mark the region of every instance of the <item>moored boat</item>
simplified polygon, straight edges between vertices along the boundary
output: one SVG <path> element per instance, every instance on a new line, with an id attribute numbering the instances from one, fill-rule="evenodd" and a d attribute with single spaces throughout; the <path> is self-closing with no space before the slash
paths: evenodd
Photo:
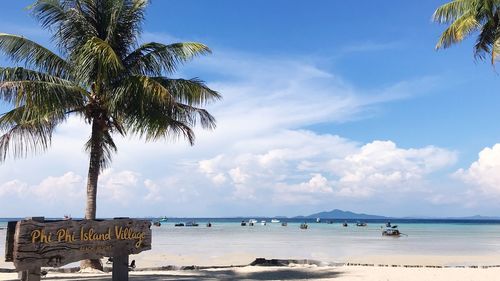
<path id="1" fill-rule="evenodd" d="M 303 223 L 300 225 L 300 229 L 308 229 L 308 224 L 307 223 Z"/>
<path id="2" fill-rule="evenodd" d="M 199 224 L 193 221 L 189 222 L 188 222 L 184 225 L 187 227 L 195 227 L 199 226 Z"/>
<path id="3" fill-rule="evenodd" d="M 367 226 L 367 223 L 358 221 L 356 224 L 356 226 L 360 227 L 364 227 Z"/>
<path id="4" fill-rule="evenodd" d="M 185 223 L 181 222 L 174 224 L 175 227 L 184 227 L 185 225 Z"/>
<path id="5" fill-rule="evenodd" d="M 271 223 L 278 223 L 281 221 L 277 219 L 273 219 L 272 218 Z"/>

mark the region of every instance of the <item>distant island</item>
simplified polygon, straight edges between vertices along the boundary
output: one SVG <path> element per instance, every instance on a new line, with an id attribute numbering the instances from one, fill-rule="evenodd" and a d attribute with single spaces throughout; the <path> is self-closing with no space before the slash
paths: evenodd
<path id="1" fill-rule="evenodd" d="M 362 213 L 356 213 L 348 211 L 338 210 L 340 209 L 335 209 L 331 211 L 326 211 L 313 214 L 306 216 L 298 216 L 294 218 L 310 218 L 331 219 L 386 219 L 389 217 L 375 215 L 371 215 Z"/>
<path id="2" fill-rule="evenodd" d="M 293 218 L 309 218 L 332 219 L 393 219 L 444 219 L 451 220 L 455 219 L 460 220 L 496 220 L 500 219 L 500 217 L 494 217 L 477 215 L 464 217 L 427 217 L 423 216 L 407 217 L 390 217 L 360 213 L 355 213 L 350 211 L 346 211 L 335 209 L 331 211 L 325 211 L 305 216 L 297 216 Z"/>

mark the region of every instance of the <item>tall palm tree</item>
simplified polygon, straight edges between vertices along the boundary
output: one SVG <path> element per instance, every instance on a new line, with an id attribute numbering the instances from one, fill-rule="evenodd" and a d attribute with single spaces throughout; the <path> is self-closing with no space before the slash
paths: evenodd
<path id="1" fill-rule="evenodd" d="M 205 129 L 215 128 L 215 118 L 200 106 L 221 98 L 217 92 L 209 88 L 199 79 L 176 79 L 170 78 L 179 65 L 198 55 L 209 54 L 210 50 L 204 44 L 188 42 L 166 45 L 154 42 L 138 44 L 148 0 L 38 0 L 31 7 L 32 13 L 42 26 L 52 33 L 52 40 L 57 44 L 58 54 L 22 36 L 0 33 L 0 51 L 21 67 L 0 67 L 0 99 L 12 105 L 11 110 L 0 115 L 0 160 L 5 160 L 7 156 L 19 157 L 45 150 L 50 146 L 52 134 L 57 126 L 73 115 L 79 116 L 91 126 L 91 132 L 85 147 L 90 156 L 87 185 L 86 219 L 96 219 L 96 199 L 99 173 L 110 164 L 112 154 L 117 150 L 113 136 L 131 134 L 144 137 L 146 141 L 184 137 L 193 145 L 195 135 L 192 129 L 198 122 Z M 81 266 L 99 268 L 99 262 L 88 262 Z"/>
<path id="2" fill-rule="evenodd" d="M 447 28 L 442 34 L 436 46 L 437 49 L 442 48 L 447 48 L 456 43 L 460 42 L 474 33 L 478 33 L 474 49 L 474 53 L 476 58 L 484 59 L 488 55 L 491 59 L 491 64 L 494 64 L 497 57 L 500 52 L 500 0 L 454 0 L 438 8 L 433 15 L 433 20 L 438 23 L 449 24 Z"/>

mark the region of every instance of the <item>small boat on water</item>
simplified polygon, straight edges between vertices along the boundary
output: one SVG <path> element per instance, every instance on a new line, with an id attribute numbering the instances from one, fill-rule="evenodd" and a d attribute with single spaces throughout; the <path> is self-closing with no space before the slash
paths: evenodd
<path id="1" fill-rule="evenodd" d="M 212 227 L 211 221 L 210 223 L 209 221 L 206 225 L 206 227 Z"/>
<path id="2" fill-rule="evenodd" d="M 185 225 L 185 223 L 181 222 L 174 224 L 175 227 L 184 227 Z"/>
<path id="3" fill-rule="evenodd" d="M 199 224 L 193 221 L 189 222 L 188 222 L 184 225 L 187 227 L 195 227 L 199 226 Z"/>
<path id="4" fill-rule="evenodd" d="M 72 219 L 71 215 L 64 215 L 63 220 L 71 220 Z"/>
<path id="5" fill-rule="evenodd" d="M 259 222 L 255 219 L 251 219 L 247 222 L 255 224 Z"/>
<path id="6" fill-rule="evenodd" d="M 265 226 L 267 224 L 265 220 L 262 220 L 261 223 L 261 225 Z"/>
<path id="7" fill-rule="evenodd" d="M 164 216 L 160 218 L 159 221 L 160 222 L 167 222 L 168 220 L 169 219 L 165 216 Z"/>
<path id="8" fill-rule="evenodd" d="M 241 221 L 241 225 L 240 223 L 241 226 L 245 226 L 248 224 L 244 221 Z"/>
<path id="9" fill-rule="evenodd" d="M 389 222 L 386 223 L 386 228 L 382 230 L 382 235 L 385 236 L 389 236 L 398 237 L 402 235 L 407 235 L 402 233 L 398 230 L 398 226 L 396 225 L 391 225 L 391 223 Z"/>
<path id="10" fill-rule="evenodd" d="M 397 225 L 395 228 L 391 227 L 392 228 L 387 228 L 382 231 L 382 235 L 385 236 L 391 236 L 398 237 L 402 235 L 402 233 L 397 229 Z"/>
<path id="11" fill-rule="evenodd" d="M 344 227 L 348 227 L 348 223 L 346 221 L 341 225 Z"/>
<path id="12" fill-rule="evenodd" d="M 281 225 L 283 226 L 287 226 L 287 222 L 282 222 Z"/>
<path id="13" fill-rule="evenodd" d="M 367 223 L 358 221 L 356 224 L 356 226 L 360 227 L 364 227 L 367 226 Z"/>
<path id="14" fill-rule="evenodd" d="M 303 223 L 300 225 L 300 229 L 308 229 L 308 224 L 307 223 Z"/>
<path id="15" fill-rule="evenodd" d="M 320 218 L 316 218 L 316 223 L 320 223 L 321 221 L 321 219 Z"/>
<path id="16" fill-rule="evenodd" d="M 152 225 L 159 227 L 161 226 L 161 222 L 160 221 L 156 221 L 152 223 L 154 224 Z"/>
<path id="17" fill-rule="evenodd" d="M 281 221 L 277 219 L 273 219 L 272 218 L 271 223 L 278 223 Z"/>

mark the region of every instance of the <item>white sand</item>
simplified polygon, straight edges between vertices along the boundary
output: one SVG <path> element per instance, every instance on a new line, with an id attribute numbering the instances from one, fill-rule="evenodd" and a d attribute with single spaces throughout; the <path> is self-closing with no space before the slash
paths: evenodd
<path id="1" fill-rule="evenodd" d="M 352 266 L 330 267 L 302 266 L 274 267 L 259 267 L 248 266 L 248 267 L 220 269 L 169 271 L 130 272 L 130 281 L 144 281 L 149 280 L 153 281 L 180 280 L 298 280 L 322 280 L 355 281 L 359 280 L 370 281 L 423 281 L 430 280 L 437 281 L 442 280 L 465 281 L 488 280 L 499 280 L 500 272 L 500 268 L 415 268 Z M 53 280 L 70 281 L 77 280 L 81 281 L 86 280 L 111 280 L 111 274 L 72 274 L 50 273 L 42 280 Z M 8 274 L 4 273 L 0 275 L 0 280 L 15 280 L 16 274 Z"/>

